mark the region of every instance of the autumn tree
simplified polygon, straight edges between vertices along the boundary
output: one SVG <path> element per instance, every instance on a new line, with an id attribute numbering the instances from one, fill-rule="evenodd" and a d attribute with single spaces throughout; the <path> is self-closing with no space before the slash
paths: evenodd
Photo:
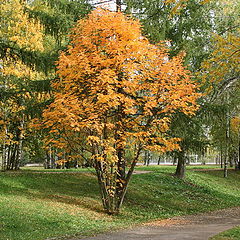
<path id="1" fill-rule="evenodd" d="M 189 72 L 182 66 L 182 55 L 170 59 L 164 44 L 152 45 L 141 34 L 141 27 L 138 21 L 134 21 L 130 17 L 126 17 L 121 13 L 114 13 L 106 10 L 96 9 L 86 19 L 80 20 L 71 35 L 71 43 L 66 51 L 61 54 L 58 63 L 58 71 L 59 79 L 52 85 L 55 90 L 54 101 L 43 113 L 43 127 L 50 129 L 51 138 L 45 144 L 51 143 L 61 148 L 68 146 L 67 151 L 60 154 L 63 161 L 67 152 L 69 159 L 80 158 L 82 151 L 89 152 L 98 177 L 104 209 L 110 214 L 118 213 L 123 201 L 129 181 L 142 150 L 147 149 L 162 152 L 178 149 L 177 143 L 180 139 L 168 137 L 167 133 L 172 115 L 176 110 L 191 116 L 197 108 L 196 101 L 198 97 L 197 88 L 190 79 Z M 134 157 L 127 161 L 124 155 L 129 149 L 134 152 Z"/>
<path id="2" fill-rule="evenodd" d="M 42 111 L 51 99 L 50 95 L 51 91 L 50 85 L 50 81 L 55 78 L 55 66 L 54 62 L 57 60 L 59 50 L 64 48 L 68 41 L 67 32 L 74 24 L 78 19 L 88 12 L 91 6 L 84 1 L 54 0 L 35 1 L 3 0 L 1 3 L 0 14 L 1 18 L 0 41 L 0 106 L 1 110 L 0 117 L 0 139 L 3 167 L 3 169 L 18 169 L 20 162 L 35 161 L 48 159 L 49 153 L 42 148 L 42 138 L 46 132 L 42 131 L 33 131 L 29 124 L 33 117 L 40 116 Z"/>
<path id="3" fill-rule="evenodd" d="M 22 1 L 17 0 L 5 1 L 5 0 L 1 2 L 0 14 L 1 16 L 0 43 L 1 47 L 0 56 L 0 88 L 1 92 L 0 99 L 0 138 L 2 161 L 2 170 L 18 169 L 20 161 L 22 157 L 23 141 L 27 124 L 27 117 L 25 113 L 26 108 L 25 103 L 30 97 L 22 93 L 18 87 L 26 82 L 43 76 L 34 69 L 34 59 L 30 60 L 31 56 L 34 56 L 37 52 L 42 53 L 44 48 L 43 45 L 43 39 L 42 28 L 38 21 L 30 20 L 24 10 L 27 5 Z"/>
<path id="4" fill-rule="evenodd" d="M 54 62 L 57 60 L 59 51 L 65 49 L 69 40 L 68 34 L 70 29 L 73 27 L 77 20 L 83 18 L 92 8 L 88 1 L 84 0 L 78 0 L 74 1 L 66 0 L 33 0 L 29 7 L 25 9 L 29 17 L 34 20 L 38 20 L 41 24 L 43 28 L 44 37 L 45 57 L 47 60 L 47 66 L 44 66 L 47 77 L 40 79 L 38 86 L 35 86 L 35 89 L 44 89 L 44 93 L 48 96 L 51 92 L 51 88 L 49 84 L 56 76 L 55 71 L 55 66 Z M 36 129 L 31 131 L 27 138 L 28 152 L 26 153 L 30 158 L 31 161 L 39 161 L 44 162 L 44 166 L 47 168 L 56 168 L 55 160 L 57 159 L 56 153 L 60 150 L 50 146 L 46 149 L 42 148 L 44 136 L 49 133 L 47 131 L 37 130 Z M 44 107 L 44 103 L 39 104 L 33 104 L 36 110 L 34 116 L 39 118 L 39 112 L 41 112 Z M 52 98 L 48 98 L 45 104 L 49 104 Z M 31 85 L 29 89 L 33 89 Z"/>

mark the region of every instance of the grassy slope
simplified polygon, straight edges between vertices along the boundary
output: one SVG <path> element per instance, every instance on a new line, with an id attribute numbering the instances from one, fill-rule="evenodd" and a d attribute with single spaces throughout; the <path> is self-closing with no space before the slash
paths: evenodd
<path id="1" fill-rule="evenodd" d="M 235 228 L 234 228 L 227 231 L 221 233 L 211 238 L 211 240 L 239 240 L 240 238 L 240 226 Z"/>
<path id="2" fill-rule="evenodd" d="M 172 177 L 170 173 L 174 171 L 174 167 L 163 167 L 148 167 L 147 170 L 151 170 L 155 172 L 139 175 L 134 175 L 130 184 L 123 208 L 122 213 L 118 216 L 108 216 L 103 213 L 96 179 L 92 174 L 85 171 L 81 172 L 76 171 L 72 173 L 68 171 L 61 173 L 56 172 L 49 173 L 29 171 L 25 171 L 12 173 L 0 173 L 0 239 L 9 240 L 41 240 L 46 238 L 68 234 L 77 234 L 86 235 L 128 226 L 150 220 L 169 217 L 179 215 L 189 214 L 240 205 L 240 189 L 239 185 L 240 177 L 240 173 L 231 172 L 228 179 L 224 179 L 221 172 L 217 171 L 202 172 L 188 171 L 188 175 L 186 180 L 179 180 Z M 142 170 L 147 169 L 139 167 Z"/>

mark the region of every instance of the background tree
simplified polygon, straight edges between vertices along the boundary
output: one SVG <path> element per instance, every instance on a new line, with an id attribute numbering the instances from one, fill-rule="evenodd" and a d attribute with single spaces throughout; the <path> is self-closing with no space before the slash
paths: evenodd
<path id="1" fill-rule="evenodd" d="M 0 121 L 1 119 L 0 129 L 2 137 L 1 139 L 2 153 L 2 167 L 4 170 L 9 169 L 18 169 L 22 154 L 24 133 L 27 125 L 27 117 L 25 113 L 25 107 L 24 103 L 28 97 L 20 92 L 18 88 L 19 84 L 24 84 L 24 82 L 33 80 L 42 75 L 34 68 L 34 64 L 27 59 L 27 53 L 44 52 L 42 28 L 37 21 L 30 20 L 24 10 L 24 4 L 18 0 L 4 1 L 2 2 L 0 11 L 1 19 L 0 42 L 2 46 L 0 59 L 1 71 L 0 79 L 1 93 L 0 105 L 1 109 Z"/>
<path id="2" fill-rule="evenodd" d="M 169 41 L 170 51 L 172 57 L 182 51 L 186 52 L 185 63 L 189 64 L 189 69 L 196 71 L 201 65 L 202 60 L 208 55 L 208 49 L 206 45 L 210 38 L 210 31 L 214 28 L 213 24 L 213 14 L 216 9 L 216 7 L 213 2 L 209 1 L 195 0 L 182 1 L 170 0 L 152 0 L 154 1 L 142 0 L 138 1 L 132 0 L 126 0 L 127 8 L 128 11 L 132 11 L 135 16 L 140 19 L 144 27 L 144 34 L 154 43 L 164 40 Z"/>
<path id="3" fill-rule="evenodd" d="M 92 8 L 88 1 L 82 0 L 75 1 L 63 0 L 49 0 L 39 1 L 37 0 L 32 2 L 31 7 L 27 9 L 29 16 L 34 19 L 38 19 L 44 27 L 45 42 L 45 46 L 47 49 L 48 57 L 53 60 L 48 67 L 49 69 L 48 74 L 49 78 L 42 82 L 44 86 L 45 91 L 52 93 L 51 92 L 49 81 L 53 81 L 56 76 L 55 73 L 55 62 L 58 57 L 59 51 L 65 49 L 68 43 L 69 39 L 68 35 L 70 30 L 74 25 L 78 19 L 80 19 L 88 13 Z M 39 159 L 45 159 L 44 164 L 45 168 L 55 168 L 56 166 L 55 161 L 59 159 L 56 153 L 62 151 L 59 149 L 55 149 L 50 145 L 45 150 L 43 147 L 43 139 L 46 134 L 50 134 L 47 132 L 42 130 L 38 131 L 35 130 L 35 138 L 33 138 L 33 130 L 31 133 L 29 140 L 31 140 L 28 145 L 28 149 L 33 153 L 33 156 L 38 156 Z M 40 113 L 44 107 L 43 103 L 40 107 Z M 32 161 L 36 161 L 37 157 L 33 157 Z M 52 100 L 50 99 L 45 103 L 48 104 Z M 40 117 L 41 113 L 35 116 Z M 38 151 L 39 147 L 43 150 Z M 53 75 L 49 75 L 50 71 Z M 64 167 L 67 167 L 66 163 Z"/>
<path id="4" fill-rule="evenodd" d="M 54 63 L 57 59 L 59 49 L 64 48 L 68 41 L 67 33 L 70 27 L 73 26 L 75 21 L 89 11 L 90 5 L 83 1 L 30 1 L 32 2 L 12 0 L 10 1 L 3 1 L 1 8 L 1 20 L 2 26 L 0 34 L 1 76 L 1 106 L 3 110 L 2 123 L 7 122 L 3 119 L 8 119 L 8 128 L 2 125 L 1 130 L 2 130 L 1 137 L 3 161 L 2 165 L 4 169 L 18 169 L 20 162 L 23 158 L 15 159 L 18 156 L 24 154 L 24 161 L 39 161 L 44 159 L 48 159 L 49 154 L 42 147 L 42 138 L 45 133 L 44 131 L 33 131 L 29 126 L 30 119 L 41 115 L 42 109 L 51 102 L 51 97 L 50 81 L 55 78 L 55 65 Z M 17 154 L 18 147 L 14 146 L 20 141 L 21 154 Z M 6 143 L 11 144 L 13 150 L 5 149 Z M 53 167 L 52 163 L 46 165 Z M 28 154 L 30 150 L 32 154 Z M 22 120 L 19 120 L 20 115 Z"/>
<path id="5" fill-rule="evenodd" d="M 84 17 L 93 7 L 88 3 L 90 1 L 84 0 L 78 0 L 74 1 L 66 0 L 36 0 L 31 4 L 31 8 L 27 9 L 29 16 L 35 19 L 38 19 L 44 27 L 44 31 L 48 41 L 52 46 L 53 50 L 64 48 L 68 42 L 68 34 L 70 30 L 78 20 Z"/>
<path id="6" fill-rule="evenodd" d="M 183 50 L 186 54 L 185 62 L 196 77 L 196 81 L 199 82 L 205 83 L 205 80 L 198 76 L 198 73 L 201 69 L 202 62 L 206 60 L 213 50 L 213 46 L 211 41 L 213 33 L 217 33 L 219 38 L 224 38 L 227 32 L 235 31 L 238 25 L 237 22 L 237 4 L 231 3 L 231 8 L 223 2 L 217 1 L 197 1 L 193 0 L 185 1 L 181 1 L 169 0 L 171 1 L 159 0 L 150 1 L 142 0 L 138 1 L 132 0 L 127 0 L 128 11 L 132 11 L 134 15 L 140 19 L 144 26 L 144 34 L 149 38 L 151 42 L 157 42 L 160 40 L 165 40 L 169 41 L 171 57 Z M 188 142 L 192 144 L 182 145 L 182 151 L 189 152 L 188 146 L 191 146 L 193 151 L 206 142 L 201 136 L 203 136 L 206 130 L 206 126 L 201 119 L 204 117 L 200 115 L 193 119 L 189 118 L 181 118 L 180 116 L 175 118 L 181 121 L 187 121 L 179 125 L 188 126 L 189 136 L 185 130 L 179 131 L 178 124 L 173 124 L 172 128 L 177 127 L 171 130 L 184 140 L 181 143 Z M 196 119 L 203 124 L 200 131 L 195 131 Z M 180 176 L 177 172 L 184 172 L 184 168 L 181 168 L 181 161 L 180 161 L 176 172 L 176 176 Z M 204 98 L 198 103 L 205 107 L 207 100 Z M 201 91 L 207 94 L 206 90 L 206 86 L 203 84 Z M 219 75 L 215 75 L 211 82 L 217 82 L 215 78 Z M 221 68 L 223 73 L 227 69 Z M 192 135 L 191 133 L 196 133 L 196 136 Z M 188 148 L 184 150 L 184 145 Z M 197 144 L 195 147 L 193 143 Z M 203 140 L 202 144 L 199 143 Z"/>
<path id="7" fill-rule="evenodd" d="M 204 113 L 205 109 L 200 108 L 194 116 L 188 116 L 181 113 L 177 113 L 174 117 L 170 128 L 172 136 L 177 137 L 182 139 L 179 143 L 180 149 L 179 151 L 175 151 L 171 154 L 177 162 L 177 167 L 174 175 L 179 178 L 184 178 L 185 176 L 186 165 L 188 161 L 188 156 L 192 154 L 198 154 L 198 156 L 203 156 L 209 144 L 209 140 L 206 135 L 207 135 L 206 129 L 202 126 L 207 126 L 205 120 Z"/>
<path id="8" fill-rule="evenodd" d="M 218 33 L 215 33 L 212 39 L 212 53 L 208 59 L 202 64 L 202 77 L 203 81 L 208 88 L 208 91 L 211 93 L 208 98 L 209 103 L 212 103 L 214 110 L 211 115 L 212 122 L 210 122 L 210 126 L 215 142 L 219 142 L 219 148 L 222 156 L 223 156 L 225 165 L 224 170 L 224 175 L 227 176 L 227 164 L 232 162 L 231 160 L 233 143 L 231 127 L 230 126 L 231 118 L 238 116 L 239 112 L 239 59 L 240 55 L 239 34 L 239 20 L 238 16 L 240 8 L 239 3 L 229 2 L 229 5 L 223 6 L 224 14 L 223 16 L 228 19 L 231 24 L 230 26 L 222 31 L 222 35 Z"/>

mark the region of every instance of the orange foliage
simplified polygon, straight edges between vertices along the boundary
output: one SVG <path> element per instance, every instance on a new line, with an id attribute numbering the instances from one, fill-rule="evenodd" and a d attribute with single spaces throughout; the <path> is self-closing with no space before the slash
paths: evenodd
<path id="1" fill-rule="evenodd" d="M 90 152 L 95 166 L 102 191 L 103 206 L 110 214 L 118 212 L 126 191 L 126 187 L 142 149 L 162 152 L 171 151 L 179 148 L 177 143 L 180 139 L 172 138 L 167 135 L 172 116 L 177 110 L 192 115 L 197 108 L 196 100 L 199 96 L 197 88 L 191 80 L 188 71 L 182 66 L 182 55 L 172 59 L 168 57 L 167 49 L 161 44 L 157 46 L 151 44 L 141 34 L 141 27 L 139 22 L 125 16 L 121 13 L 116 13 L 100 9 L 96 9 L 86 19 L 80 20 L 74 29 L 70 39 L 72 39 L 67 51 L 61 54 L 58 63 L 58 74 L 60 78 L 52 84 L 55 91 L 55 101 L 43 112 L 43 126 L 51 131 L 47 143 L 62 149 L 71 159 L 81 158 L 83 152 Z M 133 152 L 133 158 L 127 161 L 125 157 L 125 151 Z M 125 165 L 130 164 L 130 171 L 125 176 Z"/>
<path id="2" fill-rule="evenodd" d="M 240 118 L 238 117 L 233 117 L 231 120 L 231 128 L 234 133 L 239 134 L 240 134 Z"/>
<path id="3" fill-rule="evenodd" d="M 56 137 L 53 144 L 58 145 L 66 144 L 73 149 L 73 145 L 80 144 L 86 138 L 86 144 L 96 146 L 98 154 L 108 156 L 113 161 L 117 161 L 115 149 L 124 147 L 133 142 L 160 152 L 170 151 L 179 147 L 176 143 L 179 139 L 172 139 L 166 136 L 171 117 L 175 111 L 181 111 L 187 114 L 193 114 L 197 107 L 196 100 L 200 95 L 196 92 L 196 87 L 190 79 L 188 71 L 183 67 L 181 55 L 169 60 L 166 48 L 152 45 L 141 34 L 141 27 L 139 22 L 126 17 L 121 13 L 114 13 L 106 10 L 98 9 L 90 14 L 87 19 L 80 20 L 71 35 L 72 40 L 67 51 L 62 53 L 58 62 L 58 74 L 61 78 L 53 84 L 55 91 L 55 100 L 43 114 L 45 127 L 52 128 L 51 134 Z M 57 139 L 64 131 L 64 138 Z"/>

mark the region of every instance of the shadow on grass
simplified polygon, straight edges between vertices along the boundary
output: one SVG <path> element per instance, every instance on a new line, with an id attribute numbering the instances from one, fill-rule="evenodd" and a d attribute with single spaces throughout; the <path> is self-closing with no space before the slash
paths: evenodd
<path id="1" fill-rule="evenodd" d="M 124 203 L 124 211 L 120 218 L 128 216 L 133 219 L 160 218 L 168 217 L 178 215 L 192 214 L 200 212 L 205 212 L 221 208 L 240 205 L 240 195 L 235 192 L 233 194 L 221 191 L 220 187 L 226 184 L 225 188 L 231 188 L 236 179 L 240 180 L 234 175 L 228 180 L 220 178 L 219 172 L 206 172 L 190 173 L 192 177 L 185 180 L 176 179 L 168 173 L 157 172 L 133 176 Z M 90 210 L 103 213 L 98 184 L 95 176 L 88 173 L 66 173 L 58 173 L 44 174 L 46 173 L 17 172 L 16 174 L 10 173 L 0 173 L 0 194 L 26 197 L 30 199 L 36 199 L 74 205 Z M 215 180 L 223 181 L 219 187 L 212 184 L 207 184 L 207 182 Z M 190 181 L 196 177 L 196 181 Z"/>
<path id="2" fill-rule="evenodd" d="M 99 194 L 99 189 L 97 181 L 94 175 L 87 173 L 71 174 L 60 173 L 53 173 L 49 174 L 41 173 L 19 172 L 14 173 L 0 173 L 0 194 L 3 195 L 23 196 L 30 199 L 37 199 L 42 200 L 62 203 L 74 205 L 91 210 L 99 212 L 103 212 L 101 205 Z"/>
<path id="3" fill-rule="evenodd" d="M 240 188 L 238 184 L 234 190 L 233 182 L 239 183 L 236 173 L 232 173 L 233 175 L 229 180 L 221 179 L 215 172 L 211 171 L 207 177 L 202 172 L 184 180 L 177 179 L 168 173 L 162 174 L 159 172 L 152 174 L 147 174 L 143 176 L 138 175 L 134 176 L 132 183 L 130 186 L 129 191 L 126 197 L 126 203 L 127 207 L 131 205 L 140 209 L 139 214 L 148 215 L 150 211 L 153 217 L 163 217 L 177 215 L 193 214 L 200 212 L 206 212 L 222 208 L 240 205 Z M 211 181 L 216 179 L 220 180 L 219 185 L 210 183 Z M 221 186 L 229 190 L 229 192 L 225 191 L 222 191 Z M 196 183 L 190 180 L 196 176 Z M 210 184 L 205 184 L 208 180 Z M 230 190 L 234 191 L 232 194 Z"/>

